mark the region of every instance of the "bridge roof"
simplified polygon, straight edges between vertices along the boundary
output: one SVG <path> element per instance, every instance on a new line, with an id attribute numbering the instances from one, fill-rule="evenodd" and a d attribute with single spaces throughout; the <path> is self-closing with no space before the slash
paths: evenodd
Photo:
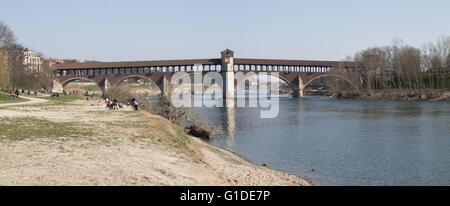
<path id="1" fill-rule="evenodd" d="M 326 61 L 304 60 L 292 60 L 270 59 L 253 59 L 239 58 L 235 58 L 234 61 L 235 64 L 239 64 L 246 65 L 246 64 L 269 65 L 291 66 L 324 66 L 337 67 L 341 64 L 343 64 L 347 67 L 353 67 L 355 66 L 355 62 L 335 61 Z"/>
<path id="2" fill-rule="evenodd" d="M 186 60 L 169 60 L 147 61 L 134 61 L 112 62 L 97 62 L 75 63 L 69 63 L 59 64 L 53 65 L 53 69 L 58 70 L 83 69 L 113 68 L 147 67 L 168 66 L 185 66 L 198 64 L 207 65 L 222 65 L 222 59 L 188 59 Z M 267 65 L 290 66 L 321 66 L 338 67 L 342 65 L 342 63 L 346 67 L 355 67 L 355 62 L 333 61 L 324 61 L 302 60 L 289 60 L 267 59 L 254 59 L 238 58 L 234 58 L 234 64 L 251 65 Z"/>
<path id="3" fill-rule="evenodd" d="M 134 61 L 112 62 L 97 62 L 75 63 L 71 63 L 57 64 L 53 66 L 53 69 L 59 70 L 66 69 L 86 69 L 109 68 L 116 68 L 139 67 L 172 66 L 183 66 L 199 64 L 208 65 L 214 65 L 221 64 L 222 59 L 191 59 L 187 60 L 169 60 L 147 61 Z"/>

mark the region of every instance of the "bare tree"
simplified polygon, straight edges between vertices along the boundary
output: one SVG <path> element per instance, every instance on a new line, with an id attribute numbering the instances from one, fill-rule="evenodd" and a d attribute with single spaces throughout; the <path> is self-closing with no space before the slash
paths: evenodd
<path id="1" fill-rule="evenodd" d="M 5 89 L 9 88 L 10 84 L 10 75 L 8 69 L 8 59 L 5 52 L 0 47 L 0 89 Z"/>
<path id="2" fill-rule="evenodd" d="M 4 48 L 10 46 L 15 43 L 16 40 L 13 32 L 9 28 L 6 24 L 0 21 L 0 48 Z"/>
<path id="3" fill-rule="evenodd" d="M 15 44 L 15 37 L 13 32 L 9 28 L 6 24 L 0 21 L 0 88 L 4 89 L 9 87 L 11 82 L 10 69 L 8 53 L 8 48 Z"/>
<path id="4" fill-rule="evenodd" d="M 441 37 L 436 42 L 425 44 L 421 50 L 403 43 L 400 39 L 394 39 L 392 46 L 379 47 L 369 48 L 357 53 L 354 60 L 362 65 L 362 68 L 357 70 L 361 81 L 353 80 L 354 87 L 357 88 L 359 95 L 369 95 L 375 92 L 390 95 L 409 96 L 420 96 L 422 99 L 423 94 L 430 94 L 434 96 L 439 96 L 444 89 L 449 89 L 450 83 L 450 76 L 448 73 L 450 70 L 450 37 Z M 337 90 L 340 90 L 340 86 L 335 86 Z"/>
<path id="5" fill-rule="evenodd" d="M 5 49 L 7 53 L 8 57 L 8 65 L 10 72 L 12 86 L 14 90 L 18 85 L 22 86 L 28 82 L 31 82 L 26 78 L 24 78 L 26 74 L 25 69 L 23 62 L 24 56 L 24 47 L 20 45 L 14 44 L 9 46 Z"/>
<path id="6" fill-rule="evenodd" d="M 385 76 L 389 73 L 385 72 L 390 68 L 390 48 L 386 47 L 374 47 L 376 48 L 371 48 L 364 50 L 360 52 L 355 55 L 355 61 L 361 62 L 364 66 L 360 71 L 362 78 L 360 84 L 361 87 L 366 89 L 369 93 L 375 89 L 383 89 L 387 85 L 386 81 L 387 81 Z"/>
<path id="7" fill-rule="evenodd" d="M 0 21 L 0 74 L 2 75 L 0 79 L 0 88 L 5 88 L 10 87 L 14 88 L 19 87 L 28 89 L 32 89 L 49 88 L 52 82 L 51 75 L 51 71 L 48 69 L 44 70 L 44 72 L 36 72 L 26 71 L 24 63 L 24 54 L 25 48 L 21 45 L 16 43 L 16 40 L 12 31 L 7 25 Z M 43 53 L 37 53 L 38 56 L 43 57 Z"/>

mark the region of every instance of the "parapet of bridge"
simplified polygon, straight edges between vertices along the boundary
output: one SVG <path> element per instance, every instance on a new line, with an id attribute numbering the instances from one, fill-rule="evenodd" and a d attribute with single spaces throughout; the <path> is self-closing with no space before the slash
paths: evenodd
<path id="1" fill-rule="evenodd" d="M 257 73 L 262 72 L 278 72 L 278 77 L 292 87 L 294 96 L 299 97 L 303 97 L 303 91 L 306 86 L 314 80 L 326 76 L 335 76 L 351 82 L 351 77 L 349 71 L 357 69 L 361 66 L 354 62 L 332 61 L 288 60 L 234 58 L 234 52 L 228 49 L 221 52 L 221 58 L 213 59 L 162 60 L 158 61 L 104 62 L 70 63 L 53 65 L 54 73 L 54 90 L 61 92 L 69 82 L 80 79 L 90 80 L 98 84 L 101 89 L 105 92 L 115 87 L 121 82 L 127 79 L 137 77 L 149 79 L 155 82 L 161 90 L 163 95 L 168 95 L 170 92 L 170 82 L 174 73 L 179 72 L 185 72 L 189 73 L 198 72 L 209 72 L 213 71 L 222 73 L 224 82 L 223 97 L 229 99 L 233 100 L 236 82 L 234 76 L 235 72 L 242 72 L 245 74 L 251 72 Z"/>

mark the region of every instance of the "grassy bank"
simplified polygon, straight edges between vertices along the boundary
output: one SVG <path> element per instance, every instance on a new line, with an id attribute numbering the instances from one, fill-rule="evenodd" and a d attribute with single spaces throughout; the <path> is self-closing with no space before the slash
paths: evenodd
<path id="1" fill-rule="evenodd" d="M 6 94 L 0 93 L 0 104 L 11 103 L 25 102 L 29 100 L 26 99 L 20 98 L 12 98 L 8 95 Z"/>
<path id="2" fill-rule="evenodd" d="M 2 128 L 2 132 L 0 135 L 0 139 L 5 140 L 20 140 L 42 138 L 53 138 L 66 137 L 73 138 L 84 137 L 93 135 L 92 129 L 80 123 L 76 122 L 55 122 L 44 119 L 37 118 L 33 117 L 4 118 L 0 117 L 0 128 Z"/>
<path id="3" fill-rule="evenodd" d="M 62 103 L 66 102 L 70 102 L 78 100 L 84 100 L 87 98 L 77 94 L 68 94 L 66 95 L 62 94 L 61 93 L 59 97 L 50 97 L 52 96 L 46 97 L 41 97 L 41 98 L 49 100 L 49 101 Z"/>

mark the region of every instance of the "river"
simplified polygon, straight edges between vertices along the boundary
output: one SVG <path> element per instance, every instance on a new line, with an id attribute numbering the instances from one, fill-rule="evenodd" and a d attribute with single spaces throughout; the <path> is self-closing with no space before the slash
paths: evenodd
<path id="1" fill-rule="evenodd" d="M 309 96 L 302 99 L 294 98 L 287 95 L 280 95 L 280 111 L 278 117 L 271 119 L 260 119 L 260 108 L 202 108 L 197 110 L 203 118 L 223 127 L 225 132 L 209 141 L 213 145 L 229 150 L 259 165 L 265 164 L 271 168 L 308 178 L 316 185 L 450 185 L 450 102 L 417 102 L 370 100 L 340 100 L 317 96 Z"/>

